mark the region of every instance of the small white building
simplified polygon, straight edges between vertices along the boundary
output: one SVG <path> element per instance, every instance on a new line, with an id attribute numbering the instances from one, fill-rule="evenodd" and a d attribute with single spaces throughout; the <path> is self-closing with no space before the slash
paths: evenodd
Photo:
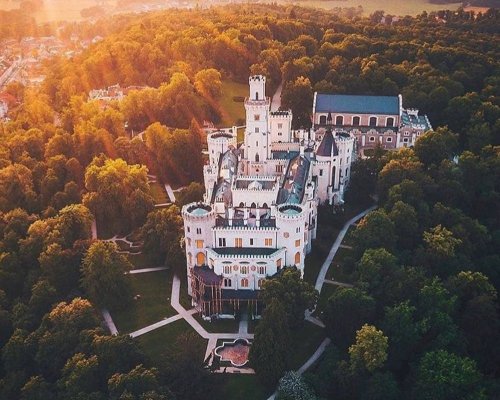
<path id="1" fill-rule="evenodd" d="M 296 266 L 303 275 L 305 255 L 310 252 L 317 228 L 317 208 L 320 203 L 337 204 L 342 202 L 344 189 L 349 181 L 351 163 L 354 155 L 354 138 L 343 132 L 336 132 L 323 128 L 307 131 L 291 131 L 292 111 L 270 112 L 270 100 L 265 93 L 266 77 L 258 75 L 249 77 L 250 93 L 245 101 L 246 125 L 243 143 L 237 144 L 235 127 L 221 130 L 211 129 L 207 130 L 208 163 L 204 168 L 205 193 L 204 202 L 188 204 L 181 209 L 184 221 L 188 284 L 188 291 L 200 312 L 205 316 L 231 316 L 243 306 L 248 306 L 253 315 L 259 313 L 257 294 L 265 278 L 279 273 L 283 267 Z"/>

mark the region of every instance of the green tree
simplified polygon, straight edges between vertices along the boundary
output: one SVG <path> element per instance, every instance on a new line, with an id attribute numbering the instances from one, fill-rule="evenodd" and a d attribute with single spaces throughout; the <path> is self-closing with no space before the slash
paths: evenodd
<path id="1" fill-rule="evenodd" d="M 188 186 L 176 194 L 176 204 L 180 207 L 190 203 L 198 201 L 202 201 L 205 190 L 203 185 L 197 182 L 191 182 Z"/>
<path id="2" fill-rule="evenodd" d="M 280 380 L 278 386 L 276 398 L 278 400 L 315 400 L 316 397 L 305 381 L 301 375 L 294 371 L 288 371 Z"/>
<path id="3" fill-rule="evenodd" d="M 197 91 L 203 95 L 211 100 L 214 100 L 220 98 L 222 94 L 222 85 L 221 76 L 220 72 L 215 69 L 211 68 L 202 70 L 196 73 L 194 80 L 194 85 Z"/>
<path id="4" fill-rule="evenodd" d="M 461 357 L 455 354 L 442 350 L 430 352 L 425 354 L 420 361 L 416 371 L 415 384 L 413 390 L 415 399 L 432 400 L 472 399 L 476 400 L 486 399 L 484 392 L 481 388 L 481 375 L 476 366 L 475 362 L 465 357 Z"/>
<path id="5" fill-rule="evenodd" d="M 432 164 L 438 165 L 443 159 L 450 158 L 455 155 L 458 149 L 458 136 L 446 128 L 441 127 L 436 130 L 427 132 L 418 138 L 414 147 L 415 154 L 424 165 L 428 166 Z"/>
<path id="6" fill-rule="evenodd" d="M 344 348 L 354 341 L 356 331 L 365 323 L 371 322 L 374 317 L 375 311 L 375 300 L 360 289 L 356 288 L 338 288 L 328 300 L 327 307 L 325 311 L 325 325 L 330 336 L 340 348 Z"/>
<path id="7" fill-rule="evenodd" d="M 285 268 L 277 277 L 264 281 L 260 294 L 261 298 L 266 305 L 274 299 L 282 303 L 286 312 L 289 328 L 295 328 L 301 325 L 304 320 L 304 312 L 308 309 L 312 309 L 318 300 L 318 293 L 312 285 L 301 278 L 301 272 L 295 268 Z"/>
<path id="8" fill-rule="evenodd" d="M 182 231 L 183 224 L 179 209 L 176 205 L 171 207 L 155 210 L 148 214 L 147 220 L 141 230 L 144 239 L 143 250 L 150 258 L 154 264 L 162 264 L 167 263 L 170 267 L 178 268 L 184 257 L 180 243 L 183 230 Z"/>
<path id="9" fill-rule="evenodd" d="M 388 338 L 383 333 L 381 330 L 377 330 L 374 326 L 365 324 L 356 333 L 356 343 L 349 347 L 350 363 L 357 369 L 365 369 L 370 372 L 373 372 L 377 369 L 381 368 L 387 359 Z"/>
<path id="10" fill-rule="evenodd" d="M 266 385 L 274 385 L 283 375 L 289 366 L 290 350 L 291 346 L 290 329 L 288 322 L 288 316 L 282 302 L 273 298 L 266 306 L 262 319 L 256 328 L 254 341 L 250 349 L 249 358 L 251 364 L 260 380 Z"/>
<path id="11" fill-rule="evenodd" d="M 52 400 L 56 398 L 55 394 L 53 392 L 49 383 L 47 383 L 43 377 L 39 375 L 35 376 L 32 376 L 21 389 L 21 400 Z"/>
<path id="12" fill-rule="evenodd" d="M 131 299 L 131 291 L 129 279 L 124 273 L 133 268 L 125 256 L 119 253 L 116 245 L 111 242 L 96 241 L 90 247 L 82 263 L 82 277 L 81 282 L 90 299 L 97 305 L 116 309 L 125 307 Z"/>
<path id="13" fill-rule="evenodd" d="M 366 249 L 382 247 L 390 251 L 395 248 L 396 240 L 395 228 L 393 223 L 384 210 L 376 210 L 371 212 L 362 219 L 357 226 L 353 235 L 356 247 L 356 251 L 362 254 Z"/>
<path id="14" fill-rule="evenodd" d="M 367 383 L 366 389 L 363 393 L 361 397 L 362 400 L 396 400 L 401 399 L 401 392 L 398 386 L 398 383 L 395 378 L 391 372 L 375 372 L 369 379 Z"/>

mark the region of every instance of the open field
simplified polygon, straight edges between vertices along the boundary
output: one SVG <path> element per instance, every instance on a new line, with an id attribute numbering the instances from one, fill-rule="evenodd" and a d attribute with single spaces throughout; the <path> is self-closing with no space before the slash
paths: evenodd
<path id="1" fill-rule="evenodd" d="M 409 0 L 405 1 L 397 0 L 326 0 L 313 0 L 291 1 L 282 0 L 280 3 L 293 4 L 304 6 L 331 9 L 339 7 L 344 8 L 363 6 L 364 15 L 368 15 L 378 10 L 384 10 L 386 14 L 399 15 L 410 15 L 414 16 L 424 11 L 434 11 L 446 9 L 456 10 L 461 4 L 460 2 L 449 4 L 432 4 L 425 0 Z"/>
<path id="2" fill-rule="evenodd" d="M 244 99 L 248 94 L 248 84 L 237 83 L 232 81 L 224 80 L 222 83 L 222 96 L 219 102 L 223 111 L 223 115 L 221 123 L 221 127 L 230 127 L 234 125 L 240 125 L 244 124 L 245 118 L 245 113 L 244 102 L 238 100 Z"/>
<path id="3" fill-rule="evenodd" d="M 122 310 L 113 312 L 112 317 L 119 331 L 125 333 L 129 333 L 136 330 L 176 314 L 175 310 L 170 306 L 170 297 L 172 280 L 170 271 L 160 271 L 158 272 L 151 272 L 133 275 L 129 275 L 133 291 L 133 295 L 140 295 L 139 299 L 133 300 L 132 304 Z"/>

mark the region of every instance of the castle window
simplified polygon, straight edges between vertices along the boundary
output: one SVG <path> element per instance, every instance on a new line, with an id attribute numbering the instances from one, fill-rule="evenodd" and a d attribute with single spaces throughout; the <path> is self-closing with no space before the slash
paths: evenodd
<path id="1" fill-rule="evenodd" d="M 205 262 L 205 254 L 201 252 L 197 254 L 196 258 L 197 264 L 198 266 L 202 266 Z"/>
<path id="2" fill-rule="evenodd" d="M 252 238 L 251 237 L 249 241 L 251 246 L 255 245 L 254 244 L 254 239 Z"/>
<path id="3" fill-rule="evenodd" d="M 199 248 L 203 248 L 204 246 L 204 241 L 202 240 L 196 240 L 196 247 Z"/>
<path id="4" fill-rule="evenodd" d="M 386 126 L 389 127 L 393 127 L 394 125 L 394 118 L 392 117 L 388 117 L 386 120 Z"/>
<path id="5" fill-rule="evenodd" d="M 219 238 L 218 243 L 219 243 L 219 247 L 226 247 L 226 238 Z"/>
<path id="6" fill-rule="evenodd" d="M 259 127 L 255 127 L 255 133 L 259 133 Z"/>
<path id="7" fill-rule="evenodd" d="M 190 233 L 190 227 L 187 227 L 187 232 Z"/>
<path id="8" fill-rule="evenodd" d="M 387 137 L 386 140 L 386 142 L 392 142 L 392 137 Z"/>
<path id="9" fill-rule="evenodd" d="M 375 137 L 369 137 L 369 141 L 372 142 L 376 141 L 375 140 Z"/>
<path id="10" fill-rule="evenodd" d="M 255 114 L 254 116 L 254 120 L 256 121 L 260 121 L 260 115 L 259 114 Z"/>
<path id="11" fill-rule="evenodd" d="M 192 254 L 190 253 L 188 253 L 188 264 L 191 265 L 192 263 Z"/>
<path id="12" fill-rule="evenodd" d="M 299 239 L 295 240 L 295 247 L 300 247 L 301 241 L 302 240 Z"/>
<path id="13" fill-rule="evenodd" d="M 266 266 L 258 266 L 257 269 L 259 275 L 265 275 L 266 273 Z"/>
<path id="14" fill-rule="evenodd" d="M 248 274 L 249 267 L 247 266 L 241 266 L 241 274 L 245 274 L 244 275 Z"/>
<path id="15" fill-rule="evenodd" d="M 224 287 L 230 287 L 232 286 L 232 282 L 231 279 L 227 278 L 225 278 L 224 281 Z"/>
<path id="16" fill-rule="evenodd" d="M 265 246 L 272 246 L 272 238 L 265 238 Z"/>
<path id="17" fill-rule="evenodd" d="M 276 165 L 276 172 L 279 173 L 283 172 L 283 165 Z"/>
<path id="18" fill-rule="evenodd" d="M 295 255 L 294 260 L 296 265 L 299 264 L 300 264 L 301 260 L 301 256 L 300 252 L 297 252 Z"/>
<path id="19" fill-rule="evenodd" d="M 369 122 L 369 126 L 375 127 L 376 125 L 377 127 L 377 117 L 370 117 Z"/>
<path id="20" fill-rule="evenodd" d="M 282 259 L 278 259 L 276 262 L 276 266 L 278 270 L 280 270 L 282 265 Z"/>
<path id="21" fill-rule="evenodd" d="M 258 279 L 258 287 L 261 288 L 264 281 L 264 279 L 262 278 L 260 279 Z"/>
<path id="22" fill-rule="evenodd" d="M 297 227 L 296 229 L 296 233 L 300 233 L 300 227 Z"/>
<path id="23" fill-rule="evenodd" d="M 326 117 L 327 116 L 324 115 L 320 116 L 319 123 L 323 125 L 327 124 L 326 123 Z"/>
<path id="24" fill-rule="evenodd" d="M 256 154 L 255 157 L 255 162 L 259 162 L 260 160 L 259 154 Z"/>
<path id="25" fill-rule="evenodd" d="M 231 265 L 224 265 L 223 270 L 224 274 L 228 274 L 227 275 L 231 274 L 231 271 L 232 269 Z"/>
<path id="26" fill-rule="evenodd" d="M 280 129 L 284 126 L 283 125 L 282 123 L 278 123 L 277 125 L 279 130 Z"/>
<path id="27" fill-rule="evenodd" d="M 359 126 L 360 124 L 360 117 L 358 116 L 354 116 L 352 119 L 352 125 L 355 126 Z"/>
<path id="28" fill-rule="evenodd" d="M 242 280 L 241 278 L 241 287 L 246 288 L 249 286 L 249 282 L 247 278 L 243 278 Z"/>
<path id="29" fill-rule="evenodd" d="M 278 136 L 282 136 L 282 132 L 278 132 Z"/>
<path id="30" fill-rule="evenodd" d="M 409 140 L 408 138 L 404 138 L 403 140 L 406 144 Z"/>
<path id="31" fill-rule="evenodd" d="M 187 245 L 190 246 L 191 246 L 192 241 L 191 238 L 187 238 Z"/>
<path id="32" fill-rule="evenodd" d="M 196 231 L 197 234 L 201 234 L 202 233 L 201 228 L 197 228 Z"/>
<path id="33" fill-rule="evenodd" d="M 323 169 L 320 169 L 319 172 L 319 176 L 323 176 Z"/>
<path id="34" fill-rule="evenodd" d="M 343 116 L 336 116 L 335 125 L 343 125 L 343 120 L 344 120 Z"/>
<path id="35" fill-rule="evenodd" d="M 240 247 L 238 248 L 242 247 L 242 238 L 235 238 L 235 247 Z"/>

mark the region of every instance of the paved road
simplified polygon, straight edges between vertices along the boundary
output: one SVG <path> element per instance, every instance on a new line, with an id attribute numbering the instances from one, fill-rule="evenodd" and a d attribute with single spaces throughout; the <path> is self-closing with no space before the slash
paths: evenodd
<path id="1" fill-rule="evenodd" d="M 327 272 L 332 262 L 334 257 L 340 246 L 350 226 L 363 217 L 378 206 L 375 205 L 370 207 L 349 220 L 345 224 L 342 229 L 339 233 L 334 243 L 331 248 L 329 253 L 326 259 L 323 264 L 316 281 L 315 287 L 320 293 L 326 277 Z"/>
<path id="2" fill-rule="evenodd" d="M 105 322 L 109 330 L 112 335 L 117 335 L 118 333 L 118 331 L 110 314 L 108 310 L 106 309 L 102 309 L 101 312 Z"/>
<path id="3" fill-rule="evenodd" d="M 150 268 L 147 268 L 130 270 L 128 273 L 131 274 L 138 274 L 143 273 L 160 271 L 169 269 L 167 268 L 169 267 L 154 267 Z"/>
<path id="4" fill-rule="evenodd" d="M 164 186 L 166 191 L 169 198 L 172 203 L 175 203 L 176 201 L 175 195 L 170 184 L 165 184 Z"/>
<path id="5" fill-rule="evenodd" d="M 283 86 L 281 83 L 272 97 L 271 106 L 271 112 L 278 111 L 281 106 L 281 95 Z"/>

